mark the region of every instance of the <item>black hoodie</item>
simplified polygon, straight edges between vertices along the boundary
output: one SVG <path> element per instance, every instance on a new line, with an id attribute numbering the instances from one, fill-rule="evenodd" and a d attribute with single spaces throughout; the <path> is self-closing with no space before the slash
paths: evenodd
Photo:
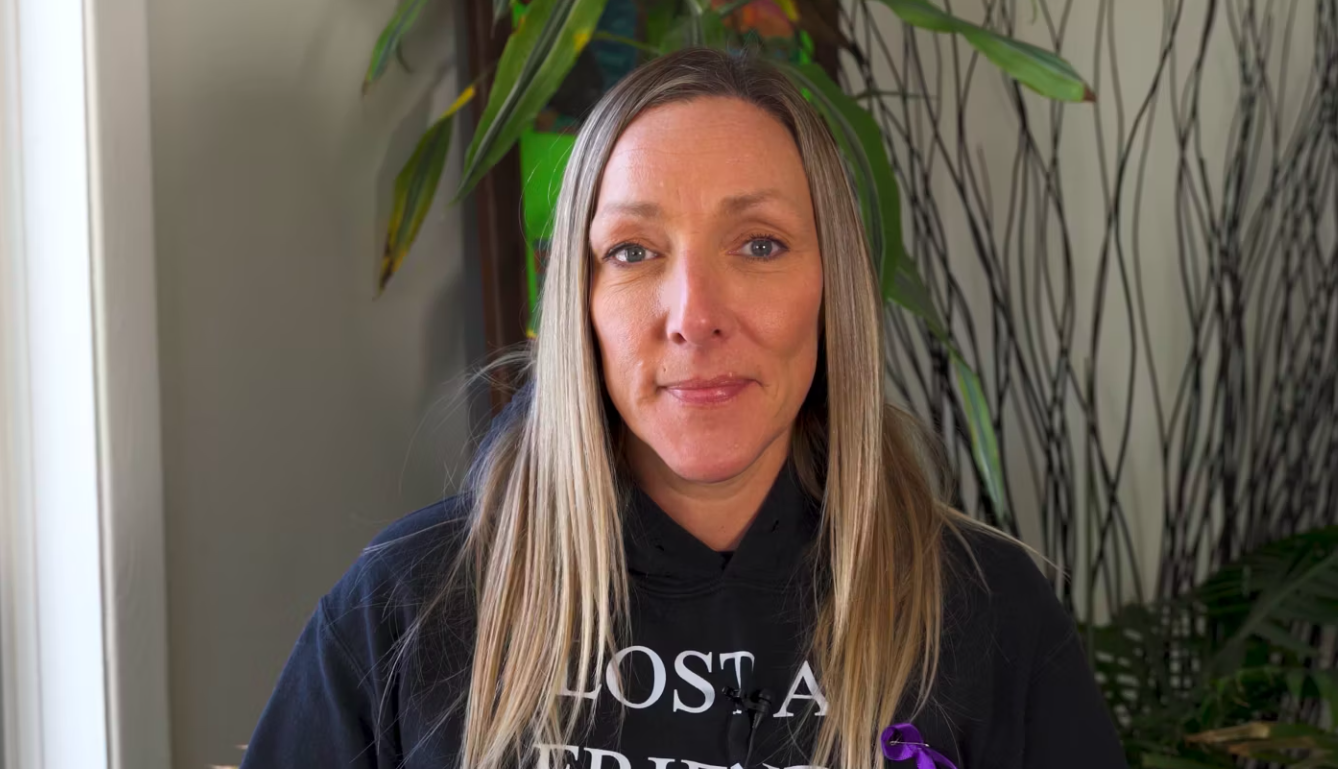
<path id="1" fill-rule="evenodd" d="M 817 508 L 787 467 L 777 481 L 732 557 L 712 551 L 676 524 L 645 495 L 635 491 L 624 515 L 631 592 L 630 643 L 613 657 L 623 681 L 605 672 L 569 686 L 566 695 L 584 697 L 598 708 L 595 726 L 566 745 L 541 747 L 534 766 L 552 769 L 794 769 L 806 765 L 814 727 L 827 708 L 821 685 L 805 657 L 806 624 L 811 621 L 810 554 L 817 533 Z M 473 626 L 467 600 L 450 601 L 433 615 L 409 665 L 393 666 L 395 645 L 438 588 L 467 524 L 468 502 L 458 497 L 413 513 L 386 529 L 319 605 L 293 651 L 245 754 L 241 769 L 452 769 L 458 765 L 461 693 L 467 681 Z M 1009 543 L 975 533 L 967 540 L 985 576 L 983 580 L 951 536 L 944 549 L 948 566 L 941 662 L 929 705 L 912 719 L 926 743 L 959 769 L 1108 769 L 1125 766 L 1123 754 L 1071 620 L 1027 554 Z"/>

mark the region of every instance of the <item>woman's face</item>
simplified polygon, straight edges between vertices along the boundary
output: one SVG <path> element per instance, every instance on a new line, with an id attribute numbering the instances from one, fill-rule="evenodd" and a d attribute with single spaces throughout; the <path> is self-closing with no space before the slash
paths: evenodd
<path id="1" fill-rule="evenodd" d="M 774 458 L 787 452 L 791 428 L 813 380 L 817 360 L 823 281 L 815 219 L 806 176 L 797 148 L 787 129 L 767 112 L 738 99 L 710 97 L 654 107 L 636 118 L 617 141 L 604 173 L 589 236 L 593 262 L 591 314 L 602 357 L 605 387 L 628 429 L 634 468 L 659 463 L 687 482 L 717 482 L 737 477 L 765 455 Z"/>

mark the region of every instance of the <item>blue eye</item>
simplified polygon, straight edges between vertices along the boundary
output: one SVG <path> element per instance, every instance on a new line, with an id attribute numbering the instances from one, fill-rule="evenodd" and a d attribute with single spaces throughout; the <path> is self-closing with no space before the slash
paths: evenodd
<path id="1" fill-rule="evenodd" d="M 746 243 L 744 251 L 745 255 L 758 259 L 772 259 L 785 249 L 784 244 L 774 238 L 767 236 L 755 236 Z"/>
<path id="2" fill-rule="evenodd" d="M 652 258 L 652 253 L 642 245 L 634 244 L 625 244 L 617 247 L 610 252 L 608 258 L 621 263 L 630 264 L 642 262 Z"/>

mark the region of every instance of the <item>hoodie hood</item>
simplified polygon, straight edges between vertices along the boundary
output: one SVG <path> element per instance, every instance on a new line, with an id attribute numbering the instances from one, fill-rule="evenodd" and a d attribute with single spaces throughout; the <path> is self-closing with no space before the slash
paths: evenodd
<path id="1" fill-rule="evenodd" d="M 624 536 L 629 573 L 647 587 L 668 593 L 696 591 L 734 582 L 748 582 L 765 585 L 782 586 L 793 582 L 797 574 L 811 567 L 809 555 L 819 529 L 820 511 L 818 503 L 803 492 L 793 465 L 787 462 L 747 529 L 737 548 L 731 554 L 723 554 L 710 548 L 684 529 L 667 514 L 639 487 L 633 487 L 624 510 Z"/>

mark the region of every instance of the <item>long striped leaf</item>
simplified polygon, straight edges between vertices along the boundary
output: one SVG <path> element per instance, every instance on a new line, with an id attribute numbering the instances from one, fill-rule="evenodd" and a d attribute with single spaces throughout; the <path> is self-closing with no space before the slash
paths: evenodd
<path id="1" fill-rule="evenodd" d="M 893 269 L 884 269 L 882 276 L 882 290 L 884 299 L 900 306 L 924 320 L 933 335 L 946 344 L 951 345 L 946 326 L 928 289 L 914 262 L 908 258 L 902 258 L 897 260 Z"/>
<path id="2" fill-rule="evenodd" d="M 672 47 L 667 50 L 675 50 L 680 47 L 692 47 L 705 45 L 706 40 L 703 24 L 705 12 L 697 0 L 685 0 L 684 4 L 687 10 L 677 26 L 677 34 L 671 34 L 668 44 Z"/>
<path id="3" fill-rule="evenodd" d="M 942 33 L 960 33 L 967 27 L 974 26 L 937 7 L 927 0 L 883 0 L 903 22 L 922 29 Z"/>
<path id="4" fill-rule="evenodd" d="M 904 22 L 914 27 L 938 33 L 959 34 L 1006 74 L 1025 86 L 1049 98 L 1070 102 L 1091 101 L 1096 98 L 1091 90 L 1068 62 L 1053 53 L 1033 45 L 1004 36 L 956 17 L 926 0 L 881 0 Z"/>
<path id="5" fill-rule="evenodd" d="M 981 381 L 978 376 L 956 350 L 949 348 L 970 434 L 973 457 L 986 492 L 994 504 L 996 514 L 1005 526 L 1011 528 L 1010 514 L 1007 506 L 997 437 Z"/>
<path id="6" fill-rule="evenodd" d="M 659 53 L 666 54 L 687 47 L 699 47 L 726 48 L 730 41 L 730 32 L 725 23 L 725 17 L 736 8 L 730 7 L 716 9 L 699 6 L 700 0 L 688 0 L 685 4 L 688 11 L 678 18 L 660 39 L 658 45 Z"/>
<path id="7" fill-rule="evenodd" d="M 369 66 L 364 79 L 362 89 L 365 94 L 385 72 L 391 60 L 396 54 L 404 38 L 418 20 L 422 10 L 426 6 L 427 0 L 402 0 L 397 10 L 381 34 L 374 48 Z"/>
<path id="8" fill-rule="evenodd" d="M 899 305 L 924 319 L 932 333 L 947 347 L 952 357 L 972 441 L 973 456 L 987 493 L 1001 519 L 1006 519 L 1008 514 L 996 436 L 980 379 L 954 348 L 945 325 L 921 276 L 904 251 L 899 191 L 881 132 L 872 116 L 851 97 L 843 92 L 818 64 L 783 65 L 790 79 L 807 93 L 828 126 L 853 175 L 872 256 L 879 266 L 884 299 Z"/>
<path id="9" fill-rule="evenodd" d="M 666 54 L 687 47 L 700 47 L 725 48 L 729 45 L 730 32 L 725 24 L 723 14 L 717 9 L 699 8 L 693 0 L 689 0 L 686 5 L 690 10 L 677 19 L 659 39 L 657 46 L 659 53 Z"/>
<path id="10" fill-rule="evenodd" d="M 456 201 L 469 193 L 483 176 L 510 150 L 526 127 L 530 125 L 558 89 L 593 33 L 608 0 L 534 0 L 528 7 L 510 36 L 499 61 L 487 104 L 467 153 L 461 183 L 455 197 Z"/>
<path id="11" fill-rule="evenodd" d="M 475 96 L 475 88 L 471 85 L 429 129 L 420 140 L 413 154 L 396 178 L 394 201 L 384 249 L 379 263 L 378 292 L 382 292 L 403 263 L 431 207 L 450 148 L 454 117 L 458 111 Z"/>
<path id="12" fill-rule="evenodd" d="M 1042 48 L 977 27 L 961 33 L 971 44 L 1007 75 L 1040 94 L 1049 98 L 1069 102 L 1095 101 L 1095 95 L 1072 67 L 1060 57 Z"/>
<path id="13" fill-rule="evenodd" d="M 872 256 L 884 276 L 893 275 L 906 261 L 901 232 L 899 191 L 887 153 L 882 133 L 872 115 L 849 96 L 843 92 L 819 64 L 784 65 L 786 72 L 795 84 L 810 94 L 812 102 L 829 127 L 853 175 Z"/>

